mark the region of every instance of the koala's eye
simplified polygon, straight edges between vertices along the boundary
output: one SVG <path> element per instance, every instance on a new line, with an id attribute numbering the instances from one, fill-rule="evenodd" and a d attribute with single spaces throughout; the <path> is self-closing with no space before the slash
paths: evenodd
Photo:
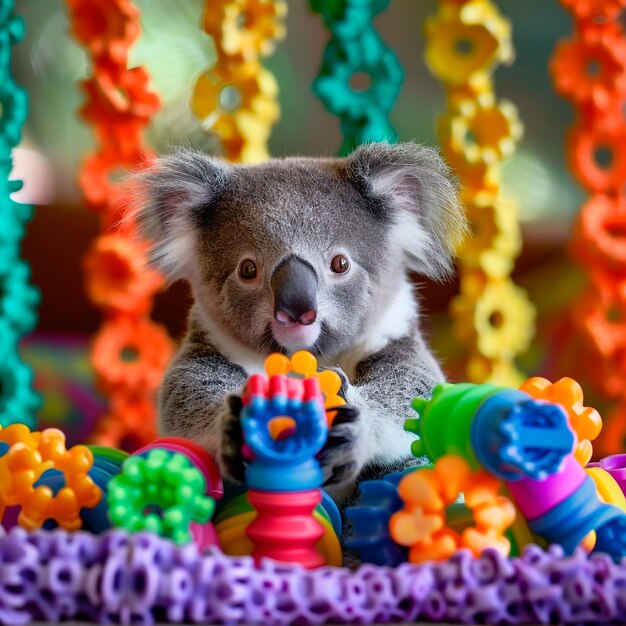
<path id="1" fill-rule="evenodd" d="M 350 264 L 348 259 L 346 256 L 339 254 L 334 257 L 331 262 L 331 270 L 335 273 L 340 273 L 338 274 L 344 273 L 349 270 Z"/>
<path id="2" fill-rule="evenodd" d="M 256 278 L 257 274 L 257 269 L 256 265 L 251 259 L 246 259 L 240 263 L 239 268 L 239 274 L 242 279 L 247 280 L 252 280 Z"/>

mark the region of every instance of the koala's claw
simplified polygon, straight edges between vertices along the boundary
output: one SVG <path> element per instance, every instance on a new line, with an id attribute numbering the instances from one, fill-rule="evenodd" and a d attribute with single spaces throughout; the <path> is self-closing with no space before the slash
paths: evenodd
<path id="1" fill-rule="evenodd" d="M 227 407 L 222 418 L 222 444 L 220 448 L 220 466 L 225 476 L 239 483 L 244 483 L 246 466 L 242 450 L 244 442 L 243 433 L 241 426 L 240 417 L 243 406 L 241 398 L 237 396 L 229 396 L 227 399 Z"/>
<path id="2" fill-rule="evenodd" d="M 325 445 L 317 456 L 322 468 L 324 476 L 324 486 L 344 482 L 355 478 L 359 471 L 363 462 L 362 455 L 358 444 L 361 433 L 361 427 L 358 409 L 349 405 L 345 405 L 338 408 Z"/>

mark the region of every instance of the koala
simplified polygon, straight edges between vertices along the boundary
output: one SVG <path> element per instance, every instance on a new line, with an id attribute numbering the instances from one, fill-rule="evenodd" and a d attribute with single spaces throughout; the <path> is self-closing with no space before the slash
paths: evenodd
<path id="1" fill-rule="evenodd" d="M 139 200 L 133 213 L 141 236 L 151 243 L 149 258 L 170 280 L 187 279 L 194 298 L 183 343 L 165 375 L 160 392 L 159 426 L 163 434 L 188 437 L 202 444 L 218 460 L 226 477 L 241 482 L 244 476 L 239 394 L 248 376 L 263 371 L 264 359 L 272 352 L 312 351 L 324 367 L 334 368 L 343 379 L 342 392 L 349 406 L 337 415 L 319 458 L 328 490 L 340 503 L 352 492 L 359 477 L 373 477 L 415 463 L 410 454 L 411 435 L 403 430 L 404 419 L 414 416 L 410 404 L 415 396 L 427 396 L 444 375 L 420 330 L 419 304 L 409 275 L 412 271 L 437 280 L 451 274 L 453 253 L 467 229 L 455 181 L 436 150 L 413 143 L 394 144 L 376 143 L 359 146 L 348 158 L 277 158 L 258 165 L 233 165 L 190 149 L 177 149 L 135 177 Z"/>

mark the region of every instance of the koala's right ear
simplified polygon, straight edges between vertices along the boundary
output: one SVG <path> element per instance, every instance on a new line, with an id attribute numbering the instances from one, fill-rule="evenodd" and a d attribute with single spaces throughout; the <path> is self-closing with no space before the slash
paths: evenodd
<path id="1" fill-rule="evenodd" d="M 140 237 L 150 242 L 149 261 L 164 273 L 169 281 L 185 276 L 185 270 L 193 264 L 193 254 L 196 248 L 196 234 L 202 222 L 209 213 L 216 199 L 226 184 L 230 173 L 228 165 L 199 151 L 180 148 L 161 158 L 147 168 L 134 175 L 129 182 L 133 187 L 133 205 L 128 216 L 137 223 Z"/>

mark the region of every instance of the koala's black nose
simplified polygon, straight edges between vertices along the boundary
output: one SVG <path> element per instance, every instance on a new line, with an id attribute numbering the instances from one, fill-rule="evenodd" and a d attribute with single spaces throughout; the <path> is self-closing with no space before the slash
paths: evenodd
<path id="1" fill-rule="evenodd" d="M 314 323 L 316 319 L 317 307 L 316 299 L 317 287 L 317 276 L 311 265 L 295 256 L 290 256 L 281 262 L 275 270 L 271 279 L 271 285 L 274 296 L 274 317 L 280 323 L 286 325 L 297 323 L 306 326 Z"/>

